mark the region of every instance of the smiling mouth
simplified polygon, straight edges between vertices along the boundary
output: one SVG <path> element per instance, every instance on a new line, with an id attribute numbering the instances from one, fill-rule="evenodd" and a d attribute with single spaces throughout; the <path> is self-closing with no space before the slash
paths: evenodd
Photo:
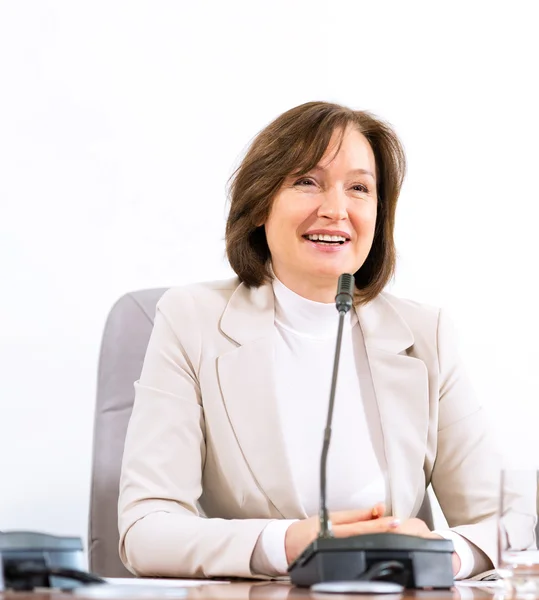
<path id="1" fill-rule="evenodd" d="M 331 246 L 336 246 L 343 245 L 350 240 L 344 237 L 345 236 L 335 235 L 336 236 L 326 234 L 322 235 L 314 234 L 307 234 L 302 236 L 306 240 L 320 245 Z"/>

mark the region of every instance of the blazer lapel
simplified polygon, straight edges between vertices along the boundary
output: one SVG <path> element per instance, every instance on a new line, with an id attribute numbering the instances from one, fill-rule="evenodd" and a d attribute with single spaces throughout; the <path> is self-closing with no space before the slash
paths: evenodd
<path id="1" fill-rule="evenodd" d="M 241 283 L 232 296 L 223 314 L 221 328 L 224 334 L 240 345 L 231 351 L 218 357 L 219 381 L 226 409 L 239 444 L 255 480 L 277 510 L 285 518 L 302 518 L 306 517 L 293 481 L 286 453 L 275 394 L 274 353 L 274 298 L 271 284 L 249 289 Z"/>
<path id="2" fill-rule="evenodd" d="M 376 299 L 357 308 L 357 314 L 363 334 L 374 390 L 379 411 L 387 464 L 391 509 L 393 515 L 404 518 L 415 515 L 421 504 L 424 492 L 423 468 L 427 441 L 429 418 L 428 372 L 426 366 L 421 360 L 408 355 L 406 351 L 413 346 L 414 340 L 411 330 L 384 295 L 379 295 Z"/>

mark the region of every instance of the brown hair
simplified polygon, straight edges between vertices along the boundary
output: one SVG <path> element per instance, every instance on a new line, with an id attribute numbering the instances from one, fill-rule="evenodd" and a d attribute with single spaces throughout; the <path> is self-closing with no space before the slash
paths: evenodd
<path id="1" fill-rule="evenodd" d="M 396 206 L 405 173 L 405 154 L 399 139 L 390 126 L 366 111 L 355 111 L 340 105 L 323 102 L 309 102 L 291 109 L 278 117 L 255 137 L 240 165 L 231 177 L 230 194 L 230 209 L 226 226 L 226 253 L 231 266 L 241 280 L 249 287 L 257 287 L 271 280 L 270 253 L 263 224 L 269 215 L 274 197 L 286 178 L 292 174 L 303 174 L 314 168 L 322 158 L 336 129 L 343 132 L 350 125 L 357 127 L 370 143 L 376 160 L 378 208 L 373 244 L 364 263 L 354 275 L 359 302 L 368 302 L 380 293 L 395 273 L 396 254 L 393 236 Z"/>

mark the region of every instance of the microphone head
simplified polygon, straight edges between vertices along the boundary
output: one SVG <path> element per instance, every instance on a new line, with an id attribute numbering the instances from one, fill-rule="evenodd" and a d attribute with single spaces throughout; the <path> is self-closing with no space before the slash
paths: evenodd
<path id="1" fill-rule="evenodd" d="M 335 299 L 336 303 L 336 307 L 339 312 L 348 312 L 353 304 L 353 300 L 355 283 L 353 275 L 344 272 L 339 278 L 338 283 L 337 294 Z"/>
<path id="2" fill-rule="evenodd" d="M 344 293 L 349 295 L 353 298 L 354 286 L 354 279 L 352 274 L 345 273 L 339 276 L 338 284 L 337 295 Z"/>

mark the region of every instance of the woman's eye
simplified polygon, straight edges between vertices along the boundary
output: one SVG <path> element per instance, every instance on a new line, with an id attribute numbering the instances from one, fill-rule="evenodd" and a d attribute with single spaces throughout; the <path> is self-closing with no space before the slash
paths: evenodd
<path id="1" fill-rule="evenodd" d="M 314 181 L 308 178 L 302 178 L 298 180 L 297 180 L 295 184 L 296 185 L 304 186 L 305 185 L 314 185 Z"/>
<path id="2" fill-rule="evenodd" d="M 369 191 L 367 187 L 365 185 L 361 184 L 357 184 L 353 186 L 353 188 L 356 192 L 357 191 L 364 193 L 368 193 Z"/>

